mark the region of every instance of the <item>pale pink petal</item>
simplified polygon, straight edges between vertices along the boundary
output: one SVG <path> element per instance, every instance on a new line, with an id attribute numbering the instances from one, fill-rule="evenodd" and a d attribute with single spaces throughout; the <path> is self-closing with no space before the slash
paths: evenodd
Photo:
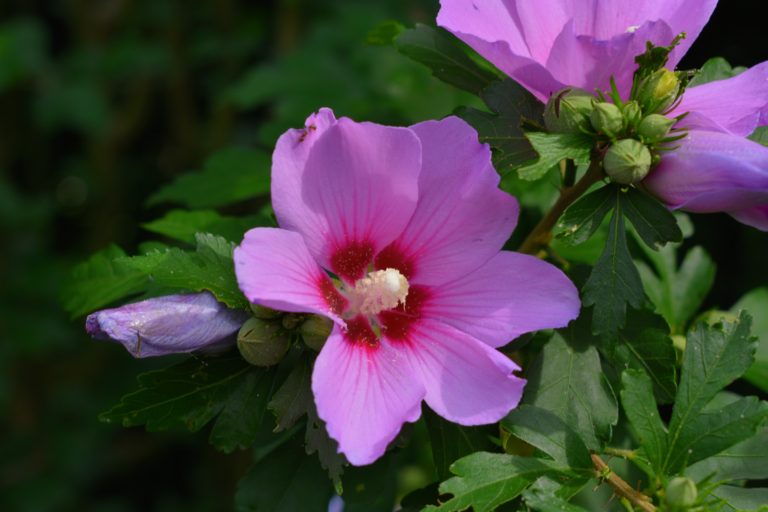
<path id="1" fill-rule="evenodd" d="M 424 387 L 420 380 L 409 371 L 410 367 L 404 351 L 398 350 L 385 342 L 371 343 L 371 333 L 361 335 L 357 322 L 351 321 L 350 330 L 345 333 L 339 326 L 335 327 L 316 360 L 312 377 L 312 388 L 319 416 L 326 424 L 329 435 L 339 443 L 339 450 L 352 465 L 365 465 L 371 463 L 384 454 L 388 445 L 397 435 L 405 422 L 415 422 L 421 415 L 421 401 L 425 394 Z"/>
<path id="2" fill-rule="evenodd" d="M 671 207 L 701 213 L 724 211 L 729 212 L 768 205 L 768 148 L 747 139 L 725 133 L 693 130 L 679 144 L 679 148 L 664 154 L 660 163 L 643 182 L 646 189 Z"/>
<path id="3" fill-rule="evenodd" d="M 712 127 L 701 121 L 700 115 L 733 134 L 744 137 L 749 135 L 757 128 L 762 114 L 768 107 L 768 62 L 765 62 L 729 79 L 716 81 L 687 89 L 680 104 L 671 115 L 675 116 L 687 112 L 692 113 L 679 124 L 691 128 L 709 129 Z"/>
<path id="4" fill-rule="evenodd" d="M 768 231 L 768 205 L 757 207 L 747 209 L 727 212 L 731 215 L 738 221 L 763 231 Z"/>
<path id="5" fill-rule="evenodd" d="M 377 268 L 398 268 L 412 283 L 427 284 L 438 284 L 472 271 L 498 253 L 516 225 L 519 207 L 516 200 L 498 188 L 499 178 L 491 163 L 491 155 L 489 147 L 478 142 L 475 130 L 463 121 L 454 116 L 440 121 L 428 121 L 411 127 L 421 140 L 423 165 L 419 180 L 420 197 L 416 210 L 402 235 L 376 259 Z"/>
<path id="6" fill-rule="evenodd" d="M 437 413 L 448 420 L 464 425 L 477 425 L 497 422 L 519 403 L 526 380 L 512 374 L 520 368 L 506 356 L 467 334 L 442 323 L 430 320 L 422 320 L 413 325 L 406 340 L 392 340 L 393 345 L 400 344 L 408 353 L 408 361 L 413 368 L 412 379 L 421 379 L 426 389 L 425 401 Z"/>
<path id="7" fill-rule="evenodd" d="M 431 288 L 426 299 L 421 300 L 420 314 L 426 318 L 434 319 L 453 326 L 494 347 L 501 346 L 524 333 L 545 329 L 564 327 L 579 315 L 580 305 L 578 291 L 566 275 L 554 266 L 534 257 L 518 253 L 503 251 L 474 272 L 463 276 L 452 282 Z"/>
<path id="8" fill-rule="evenodd" d="M 343 117 L 318 136 L 304 162 L 297 162 L 291 180 L 282 181 L 281 174 L 290 166 L 282 164 L 273 168 L 273 204 L 281 226 L 301 233 L 310 252 L 320 264 L 349 281 L 360 277 L 375 253 L 399 236 L 415 209 L 418 193 L 417 181 L 421 164 L 421 148 L 418 138 L 411 130 L 366 123 L 356 123 Z M 293 192 L 285 191 L 291 187 L 295 188 Z"/>
<path id="9" fill-rule="evenodd" d="M 341 323 L 339 315 L 345 307 L 346 301 L 338 292 L 327 275 L 311 256 L 302 237 L 299 233 L 277 228 L 256 228 L 247 232 L 241 244 L 234 250 L 234 259 L 235 271 L 239 287 L 250 302 L 281 311 L 314 313 L 324 315 Z"/>

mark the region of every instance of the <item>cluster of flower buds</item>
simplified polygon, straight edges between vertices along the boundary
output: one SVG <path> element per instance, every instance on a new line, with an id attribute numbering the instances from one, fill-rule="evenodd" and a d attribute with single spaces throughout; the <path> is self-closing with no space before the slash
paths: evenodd
<path id="1" fill-rule="evenodd" d="M 545 127 L 553 133 L 582 133 L 595 137 L 597 153 L 601 156 L 604 171 L 612 181 L 624 185 L 632 185 L 642 180 L 659 160 L 658 153 L 670 143 L 681 138 L 676 134 L 670 134 L 679 118 L 670 118 L 664 115 L 680 96 L 681 83 L 676 74 L 662 68 L 637 81 L 632 100 L 623 103 L 616 92 L 608 99 L 602 94 L 598 97 L 584 90 L 573 88 L 566 88 L 553 95 L 547 104 L 544 115 Z"/>
<path id="2" fill-rule="evenodd" d="M 324 317 L 295 313 L 283 313 L 256 305 L 251 305 L 253 316 L 244 323 L 237 335 L 237 347 L 244 359 L 255 366 L 272 366 L 280 362 L 289 350 L 293 339 L 300 337 L 306 346 L 315 351 L 320 350 L 331 332 L 332 326 L 332 321 Z"/>

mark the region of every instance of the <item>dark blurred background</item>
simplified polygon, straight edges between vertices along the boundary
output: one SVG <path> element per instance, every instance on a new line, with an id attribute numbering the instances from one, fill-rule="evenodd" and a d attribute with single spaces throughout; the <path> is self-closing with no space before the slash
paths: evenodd
<path id="1" fill-rule="evenodd" d="M 132 360 L 119 346 L 89 341 L 82 329 L 82 318 L 71 319 L 60 307 L 61 284 L 76 262 L 113 241 L 131 253 L 152 236 L 139 225 L 162 215 L 168 208 L 144 205 L 149 194 L 185 171 L 199 169 L 206 157 L 221 147 L 243 146 L 270 150 L 277 136 L 288 127 L 301 125 L 308 112 L 330 105 L 340 115 L 400 125 L 447 115 L 458 105 L 477 101 L 433 79 L 427 71 L 390 48 L 365 45 L 366 33 L 384 20 L 433 23 L 438 0 L 323 1 L 297 0 L 151 0 L 2 0 L 0 8 L 0 384 L 0 511 L 199 511 L 231 509 L 235 484 L 248 466 L 249 454 L 220 455 L 207 445 L 204 432 L 154 434 L 99 423 L 95 417 L 133 387 L 133 376 L 166 362 Z M 715 286 L 706 306 L 729 308 L 745 291 L 768 283 L 766 235 L 744 227 L 724 215 L 695 216 L 696 233 L 691 243 L 704 245 L 719 265 Z M 723 2 L 681 66 L 698 67 L 711 56 L 723 56 L 735 65 L 754 65 L 767 57 L 760 2 Z M 252 214 L 258 205 L 246 201 L 227 210 L 231 214 Z"/>

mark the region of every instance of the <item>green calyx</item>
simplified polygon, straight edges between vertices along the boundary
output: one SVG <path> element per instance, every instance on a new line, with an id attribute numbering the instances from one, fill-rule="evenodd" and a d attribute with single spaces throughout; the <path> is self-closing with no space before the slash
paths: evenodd
<path id="1" fill-rule="evenodd" d="M 290 337 L 279 321 L 269 321 L 257 318 L 250 318 L 243 325 L 238 333 L 237 340 L 237 346 L 243 358 L 252 365 L 259 366 L 271 366 L 280 362 L 287 352 L 290 346 Z"/>
<path id="2" fill-rule="evenodd" d="M 621 135 L 626 128 L 627 122 L 620 108 L 611 103 L 603 102 L 594 105 L 594 108 L 590 115 L 591 125 L 598 134 L 603 134 L 613 139 Z"/>
<path id="3" fill-rule="evenodd" d="M 574 88 L 566 88 L 552 95 L 546 106 L 544 114 L 544 121 L 548 130 L 555 133 L 581 133 L 590 129 L 590 115 L 593 109 L 593 104 L 597 99 L 587 91 Z"/>
<path id="4" fill-rule="evenodd" d="M 647 175 L 651 167 L 652 161 L 652 157 L 649 149 L 642 143 L 634 139 L 623 139 L 611 145 L 605 154 L 603 163 L 603 167 L 606 173 L 614 182 L 624 185 L 631 185 L 639 182 Z"/>

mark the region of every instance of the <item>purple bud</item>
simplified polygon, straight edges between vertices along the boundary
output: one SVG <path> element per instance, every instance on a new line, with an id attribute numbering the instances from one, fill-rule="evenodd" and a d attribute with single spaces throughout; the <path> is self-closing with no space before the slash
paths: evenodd
<path id="1" fill-rule="evenodd" d="M 86 330 L 94 339 L 109 340 L 121 343 L 133 356 L 138 358 L 189 352 L 204 349 L 216 348 L 234 341 L 233 335 L 248 317 L 247 312 L 231 309 L 220 303 L 208 292 L 193 294 L 173 295 L 154 298 L 116 308 L 99 311 L 88 316 L 86 320 Z"/>

